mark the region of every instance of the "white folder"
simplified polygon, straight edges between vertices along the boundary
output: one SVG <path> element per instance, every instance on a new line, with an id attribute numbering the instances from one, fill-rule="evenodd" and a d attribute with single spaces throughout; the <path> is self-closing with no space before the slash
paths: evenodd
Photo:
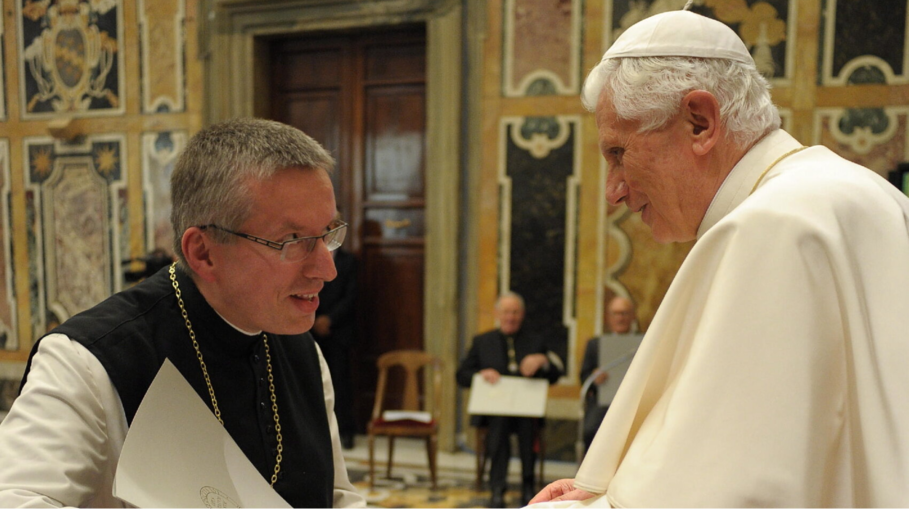
<path id="1" fill-rule="evenodd" d="M 468 413 L 474 415 L 494 415 L 528 417 L 543 417 L 545 413 L 549 383 L 545 379 L 514 376 L 501 376 L 495 385 L 488 383 L 478 372 L 472 379 L 470 396 L 468 404 Z"/>
<path id="2" fill-rule="evenodd" d="M 113 485 L 113 495 L 139 507 L 291 507 L 259 473 L 198 395 L 169 360 L 165 361 L 137 410 L 123 446 Z"/>

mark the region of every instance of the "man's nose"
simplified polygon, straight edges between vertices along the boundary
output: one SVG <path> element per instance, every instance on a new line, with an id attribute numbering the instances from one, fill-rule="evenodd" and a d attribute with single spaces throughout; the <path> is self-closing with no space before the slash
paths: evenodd
<path id="1" fill-rule="evenodd" d="M 615 206 L 620 204 L 628 198 L 628 187 L 626 183 L 623 179 L 616 175 L 617 172 L 610 171 L 607 177 L 606 190 L 606 197 L 609 204 Z"/>
<path id="2" fill-rule="evenodd" d="M 316 243 L 310 256 L 311 270 L 307 277 L 318 279 L 325 281 L 330 281 L 335 279 L 337 275 L 337 270 L 331 253 L 325 243 L 323 239 L 319 239 Z"/>

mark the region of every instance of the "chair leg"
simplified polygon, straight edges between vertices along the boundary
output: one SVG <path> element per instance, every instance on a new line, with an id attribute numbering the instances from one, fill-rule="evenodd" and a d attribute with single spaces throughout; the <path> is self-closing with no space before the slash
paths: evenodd
<path id="1" fill-rule="evenodd" d="M 539 469 L 538 486 L 538 490 L 543 488 L 546 484 L 544 475 L 545 461 L 545 452 L 546 454 L 545 445 L 545 440 L 544 435 L 545 431 L 542 427 L 538 427 L 537 431 L 539 443 Z"/>
<path id="2" fill-rule="evenodd" d="M 482 489 L 483 479 L 486 461 L 486 445 L 485 441 L 486 437 L 486 428 L 478 427 L 476 431 L 476 491 L 480 491 Z"/>
<path id="3" fill-rule="evenodd" d="M 437 437 L 433 435 L 426 438 L 427 442 L 427 448 L 428 460 L 431 478 L 431 486 L 433 490 L 437 490 Z"/>
<path id="4" fill-rule="evenodd" d="M 395 437 L 392 435 L 388 435 L 388 455 L 387 470 L 386 474 L 387 478 L 391 478 L 392 465 L 393 461 L 394 445 L 394 441 Z"/>
<path id="5" fill-rule="evenodd" d="M 370 432 L 368 436 L 369 460 L 369 468 L 370 486 L 370 490 L 374 489 L 375 484 L 374 453 L 374 435 Z"/>

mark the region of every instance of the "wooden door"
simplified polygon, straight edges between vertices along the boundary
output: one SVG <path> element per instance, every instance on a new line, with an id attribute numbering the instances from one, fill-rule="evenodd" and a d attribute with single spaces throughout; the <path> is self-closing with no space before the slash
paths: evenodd
<path id="1" fill-rule="evenodd" d="M 277 40 L 271 46 L 273 118 L 302 129 L 324 145 L 339 162 L 332 177 L 340 210 L 352 228 L 343 248 L 357 255 L 359 269 L 357 346 L 351 356 L 356 397 L 355 410 L 360 431 L 364 430 L 374 399 L 377 372 L 375 366 L 379 354 L 396 349 L 423 349 L 423 307 L 425 212 L 425 29 L 421 26 L 382 31 L 332 34 Z M 401 381 L 390 380 L 392 389 Z"/>

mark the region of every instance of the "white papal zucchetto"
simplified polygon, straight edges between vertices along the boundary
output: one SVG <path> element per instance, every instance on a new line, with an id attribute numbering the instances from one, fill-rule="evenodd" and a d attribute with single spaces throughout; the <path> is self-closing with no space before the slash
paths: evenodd
<path id="1" fill-rule="evenodd" d="M 602 60 L 629 57 L 661 57 L 672 56 L 727 59 L 754 65 L 754 60 L 744 43 L 734 31 L 722 22 L 685 10 L 657 14 L 641 21 L 628 28 L 605 53 Z"/>

